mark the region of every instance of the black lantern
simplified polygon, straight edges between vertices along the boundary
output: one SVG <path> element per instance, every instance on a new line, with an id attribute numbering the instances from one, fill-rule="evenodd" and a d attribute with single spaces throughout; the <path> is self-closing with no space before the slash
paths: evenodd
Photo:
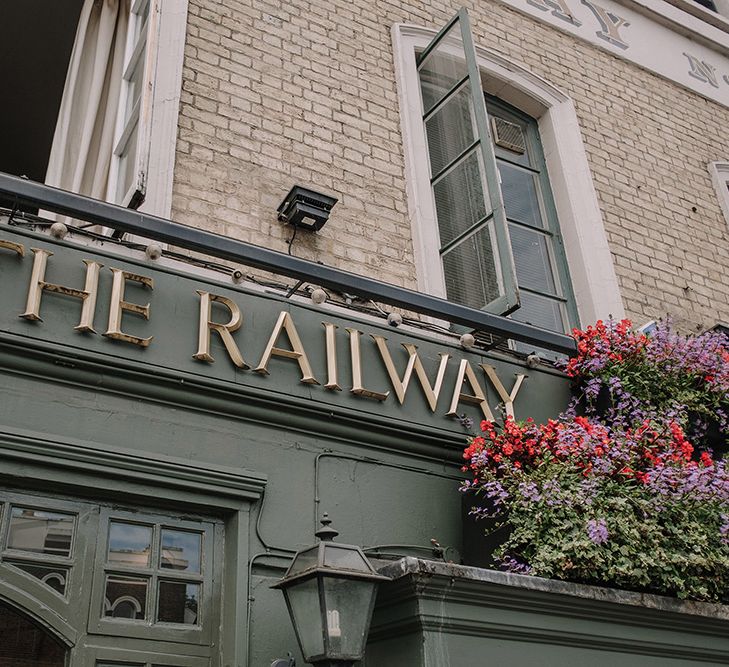
<path id="1" fill-rule="evenodd" d="M 388 578 L 378 574 L 359 547 L 332 542 L 339 532 L 330 527 L 331 521 L 325 512 L 321 521 L 323 527 L 315 533 L 321 542 L 297 552 L 283 579 L 273 586 L 283 591 L 300 647 L 306 661 L 319 667 L 350 667 L 355 661 L 362 660 L 375 600 L 377 585 Z"/>

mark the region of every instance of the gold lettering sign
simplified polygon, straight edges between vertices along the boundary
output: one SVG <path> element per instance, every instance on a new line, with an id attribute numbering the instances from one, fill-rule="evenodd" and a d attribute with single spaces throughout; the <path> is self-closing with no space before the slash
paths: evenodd
<path id="1" fill-rule="evenodd" d="M 226 297 L 209 293 L 201 290 L 196 290 L 200 297 L 200 307 L 198 337 L 198 349 L 193 358 L 199 360 L 213 363 L 214 359 L 210 353 L 210 334 L 212 330 L 218 333 L 232 361 L 237 367 L 245 369 L 250 368 L 245 362 L 231 334 L 241 327 L 242 321 L 242 315 L 239 307 L 230 299 Z M 212 320 L 212 302 L 219 302 L 226 306 L 231 313 L 230 321 L 226 324 L 217 323 Z"/>
<path id="2" fill-rule="evenodd" d="M 52 252 L 36 248 L 30 248 L 34 254 L 34 261 L 32 270 L 25 311 L 19 317 L 34 321 L 42 321 L 40 314 L 41 299 L 43 290 L 82 299 L 82 310 L 79 324 L 74 328 L 79 331 L 95 333 L 93 326 L 93 322 L 97 296 L 99 272 L 102 267 L 100 263 L 88 260 L 82 260 L 86 266 L 86 276 L 84 289 L 80 290 L 44 281 L 48 257 L 53 256 Z"/>
<path id="3" fill-rule="evenodd" d="M 24 257 L 25 253 L 25 247 L 21 244 L 6 240 L 0 239 L 0 248 L 8 249 L 13 251 L 21 257 Z"/>
<path id="4" fill-rule="evenodd" d="M 437 403 L 445 374 L 447 362 L 451 355 L 439 352 L 440 362 L 434 385 L 431 385 L 417 351 L 417 345 L 402 343 L 409 356 L 402 380 L 398 375 L 384 337 L 377 335 L 372 335 L 382 358 L 399 402 L 403 405 L 408 386 L 414 370 L 425 395 L 432 413 L 436 411 Z"/>
<path id="5" fill-rule="evenodd" d="M 126 281 L 138 282 L 148 288 L 153 290 L 153 279 L 148 277 L 121 270 L 122 269 L 111 268 L 113 278 L 109 312 L 108 326 L 107 330 L 103 335 L 109 338 L 131 343 L 143 347 L 147 347 L 154 337 L 143 338 L 126 333 L 121 330 L 122 317 L 124 311 L 135 313 L 148 320 L 150 312 L 150 303 L 143 306 L 125 301 L 124 296 Z"/>
<path id="6" fill-rule="evenodd" d="M 47 282 L 45 278 L 48 260 L 53 252 L 31 247 L 34 256 L 25 312 L 19 316 L 27 320 L 40 321 L 41 302 L 44 291 L 56 293 L 82 299 L 81 319 L 75 330 L 93 332 L 93 321 L 102 264 L 91 260 L 83 260 L 86 267 L 86 277 L 83 290 Z M 215 361 L 210 351 L 212 331 L 218 334 L 234 366 L 249 369 L 232 335 L 242 326 L 243 318 L 241 309 L 232 299 L 203 290 L 195 290 L 199 297 L 198 344 L 193 359 L 211 363 Z M 439 360 L 434 374 L 429 377 L 415 343 L 400 343 L 408 356 L 401 374 L 397 369 L 385 336 L 370 334 L 399 403 L 403 406 L 412 380 L 415 375 L 431 412 L 436 412 L 451 354 L 437 351 Z M 107 332 L 103 336 L 147 348 L 153 339 L 152 335 L 145 339 L 122 331 L 122 319 L 125 311 L 139 315 L 148 321 L 150 317 L 150 303 L 143 305 L 127 302 L 124 297 L 127 280 L 151 289 L 154 285 L 152 278 L 111 267 L 112 281 Z M 301 373 L 301 383 L 318 384 L 291 314 L 283 310 L 278 317 L 255 372 L 265 376 L 269 374 L 268 365 L 273 356 L 296 360 Z M 478 406 L 486 419 L 493 421 L 494 417 L 485 392 L 469 359 L 460 360 L 451 400 L 446 416 L 457 417 L 460 403 Z M 368 389 L 363 384 L 362 331 L 354 328 L 345 328 L 349 338 L 351 369 L 351 394 L 378 401 L 385 401 L 391 392 Z M 516 373 L 510 392 L 506 388 L 493 365 L 481 362 L 480 367 L 498 395 L 506 415 L 514 417 L 514 404 L 526 377 L 524 373 Z M 326 390 L 341 391 L 337 353 L 337 324 L 323 321 L 326 358 Z M 22 244 L 0 239 L 0 249 L 10 250 L 22 258 L 26 250 Z M 213 320 L 213 303 L 219 303 L 231 313 L 226 323 Z M 283 333 L 288 337 L 289 348 L 276 346 Z"/>
<path id="7" fill-rule="evenodd" d="M 494 417 L 488 404 L 483 390 L 475 374 L 471 365 L 467 359 L 463 359 L 460 363 L 457 378 L 454 387 L 454 391 L 450 407 L 446 415 L 454 417 L 458 415 L 458 404 L 462 401 L 466 403 L 479 406 L 487 420 L 494 421 Z M 464 381 L 468 381 L 473 394 L 467 394 L 462 392 L 462 388 Z"/>
<path id="8" fill-rule="evenodd" d="M 276 356 L 289 359 L 294 359 L 298 362 L 302 376 L 300 382 L 311 384 L 320 384 L 313 375 L 312 369 L 300 338 L 290 314 L 286 311 L 282 311 L 275 326 L 261 359 L 254 371 L 265 375 L 269 374 L 267 367 L 271 357 Z M 286 332 L 291 346 L 290 350 L 274 346 L 282 331 Z"/>
<path id="9" fill-rule="evenodd" d="M 346 328 L 350 338 L 350 348 L 352 372 L 352 386 L 351 393 L 360 396 L 380 401 L 384 401 L 389 395 L 389 391 L 383 393 L 364 388 L 362 381 L 362 374 L 361 351 L 360 339 L 361 333 L 358 329 Z"/>
<path id="10" fill-rule="evenodd" d="M 336 331 L 338 327 L 334 324 L 326 322 L 322 322 L 325 329 L 326 352 L 327 364 L 327 382 L 323 387 L 330 390 L 342 391 L 342 389 L 338 382 L 338 366 L 336 354 Z"/>
<path id="11" fill-rule="evenodd" d="M 486 373 L 489 379 L 499 395 L 503 402 L 506 414 L 510 416 L 514 417 L 514 401 L 521 387 L 522 383 L 526 376 L 523 374 L 516 374 L 516 379 L 514 384 L 510 393 L 507 392 L 497 375 L 496 370 L 493 366 L 486 364 L 481 364 L 481 366 Z"/>

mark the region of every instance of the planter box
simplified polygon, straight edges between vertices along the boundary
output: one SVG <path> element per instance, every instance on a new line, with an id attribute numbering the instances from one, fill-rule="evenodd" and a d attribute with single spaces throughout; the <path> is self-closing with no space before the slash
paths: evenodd
<path id="1" fill-rule="evenodd" d="M 366 667 L 555 667 L 676 667 L 686 665 L 729 665 L 729 607 L 703 603 L 683 602 L 670 598 L 574 584 L 457 565 L 406 558 L 380 569 L 393 580 L 380 587 L 365 660 Z"/>
<path id="2" fill-rule="evenodd" d="M 467 565 L 482 568 L 495 568 L 496 564 L 493 560 L 492 555 L 496 548 L 504 542 L 508 534 L 508 528 L 497 528 L 497 521 L 493 519 L 477 519 L 469 514 L 471 507 L 483 501 L 482 497 L 472 493 L 462 494 L 462 512 L 463 540 L 461 554 L 463 563 Z"/>

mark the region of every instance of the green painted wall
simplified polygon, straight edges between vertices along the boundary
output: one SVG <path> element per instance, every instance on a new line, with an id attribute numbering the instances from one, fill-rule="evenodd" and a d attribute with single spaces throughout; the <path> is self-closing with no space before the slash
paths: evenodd
<path id="1" fill-rule="evenodd" d="M 340 539 L 391 554 L 428 556 L 431 537 L 448 547 L 447 557 L 459 561 L 462 543 L 459 458 L 467 433 L 458 421 L 444 417 L 451 396 L 459 359 L 470 359 L 494 409 L 500 400 L 476 364 L 492 363 L 509 391 L 518 372 L 528 375 L 515 402 L 517 416 L 544 419 L 562 409 L 568 399 L 568 383 L 557 374 L 531 370 L 504 357 L 480 357 L 450 343 L 316 306 L 179 273 L 148 262 L 139 262 L 15 230 L 1 229 L 0 238 L 24 244 L 25 258 L 0 248 L 0 444 L 0 474 L 8 487 L 155 504 L 157 491 L 145 500 L 144 483 L 103 467 L 118 453 L 124 460 L 145 459 L 153 471 L 155 459 L 176 461 L 172 477 L 184 478 L 183 466 L 258 479 L 265 490 L 262 503 L 252 495 L 251 522 L 226 553 L 227 566 L 240 572 L 237 585 L 245 584 L 251 567 L 251 621 L 245 620 L 247 591 L 225 591 L 225 609 L 235 612 L 236 638 L 225 635 L 224 664 L 250 665 L 267 667 L 273 659 L 297 651 L 280 592 L 267 588 L 286 568 L 289 552 L 312 542 L 317 515 L 328 510 L 341 534 Z M 213 364 L 195 361 L 199 301 L 195 290 L 207 290 L 233 299 L 243 311 L 243 326 L 234 336 L 248 364 L 256 366 L 280 311 L 290 311 L 318 380 L 327 381 L 323 320 L 336 323 L 341 393 L 302 383 L 296 361 L 273 357 L 266 376 L 234 367 L 216 336 L 212 339 Z M 43 292 L 40 323 L 22 319 L 33 260 L 30 247 L 51 249 L 45 281 L 80 288 L 84 285 L 85 258 L 102 262 L 95 318 L 96 331 L 106 331 L 112 266 L 154 278 L 153 291 L 128 283 L 125 300 L 140 304 L 151 303 L 150 320 L 125 312 L 122 327 L 125 332 L 155 338 L 147 349 L 75 330 L 82 303 L 77 298 Z M 370 334 L 386 335 L 397 370 L 401 373 L 408 358 L 400 342 L 417 343 L 428 375 L 434 375 L 441 351 L 452 355 L 435 416 L 431 413 L 414 378 L 402 407 L 397 401 Z M 392 393 L 384 403 L 352 395 L 347 326 L 362 330 L 364 386 Z M 175 502 L 212 507 L 204 482 L 173 488 L 159 504 L 174 506 Z M 479 422 L 478 408 L 461 404 L 460 409 Z M 214 316 L 223 323 L 230 315 L 223 308 Z M 215 511 L 230 521 L 229 510 L 222 506 Z M 250 647 L 246 647 L 246 624 L 250 623 Z M 33 451 L 22 458 L 18 452 L 23 446 Z M 61 449 L 65 467 L 59 472 Z"/>

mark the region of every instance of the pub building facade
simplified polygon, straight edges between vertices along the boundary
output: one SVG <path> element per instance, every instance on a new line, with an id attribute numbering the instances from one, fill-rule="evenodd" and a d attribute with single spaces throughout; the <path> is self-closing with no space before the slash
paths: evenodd
<path id="1" fill-rule="evenodd" d="M 729 10 L 726 0 L 492 0 L 465 3 L 376 0 L 267 2 L 262 0 L 30 0 L 1 9 L 11 29 L 0 69 L 14 97 L 0 112 L 0 376 L 0 665 L 51 667 L 265 667 L 304 664 L 282 594 L 274 589 L 298 550 L 313 543 L 321 514 L 328 511 L 344 543 L 358 545 L 389 581 L 381 582 L 363 665 L 370 667 L 463 665 L 716 665 L 729 663 L 728 612 L 722 608 L 485 570 L 487 548 L 464 513 L 458 487 L 464 441 L 482 418 L 549 419 L 567 406 L 571 387 L 552 362 L 572 349 L 569 330 L 611 316 L 642 324 L 669 314 L 681 331 L 701 331 L 729 320 Z"/>

